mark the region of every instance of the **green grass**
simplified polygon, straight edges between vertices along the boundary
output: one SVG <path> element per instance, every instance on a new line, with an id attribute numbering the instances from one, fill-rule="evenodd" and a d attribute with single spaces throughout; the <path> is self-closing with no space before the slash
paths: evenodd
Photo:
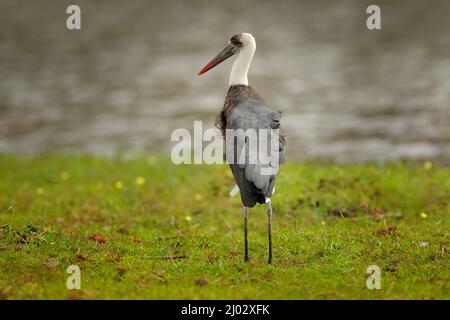
<path id="1" fill-rule="evenodd" d="M 174 166 L 166 157 L 149 158 L 139 157 L 129 160 L 70 155 L 50 155 L 31 157 L 0 155 L 0 298 L 51 299 L 112 299 L 116 298 L 191 299 L 449 299 L 450 168 L 433 165 L 431 168 L 420 163 L 341 165 L 326 163 L 291 163 L 282 167 L 277 184 L 277 191 L 273 198 L 274 216 L 274 263 L 267 265 L 267 220 L 263 205 L 250 210 L 249 227 L 250 263 L 243 263 L 243 223 L 239 197 L 231 198 L 227 195 L 234 184 L 228 166 Z M 81 290 L 67 290 L 66 285 L 66 268 L 73 263 L 81 268 Z M 366 289 L 366 268 L 375 264 L 381 268 L 381 290 Z M 179 259 L 159 259 L 163 256 L 187 256 Z M 136 183 L 137 177 L 145 177 L 143 186 Z"/>

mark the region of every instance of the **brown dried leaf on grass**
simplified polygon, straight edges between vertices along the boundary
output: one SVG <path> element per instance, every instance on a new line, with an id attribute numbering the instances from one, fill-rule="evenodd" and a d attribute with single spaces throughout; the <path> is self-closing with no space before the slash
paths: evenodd
<path id="1" fill-rule="evenodd" d="M 98 243 L 102 244 L 106 244 L 108 241 L 108 240 L 104 235 L 98 234 L 93 234 L 88 237 L 89 240 L 92 240 Z"/>

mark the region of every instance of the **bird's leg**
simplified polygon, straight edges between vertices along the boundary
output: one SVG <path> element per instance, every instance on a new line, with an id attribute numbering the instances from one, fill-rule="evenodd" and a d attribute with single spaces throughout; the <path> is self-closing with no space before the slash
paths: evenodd
<path id="1" fill-rule="evenodd" d="M 244 206 L 243 207 L 244 225 L 244 261 L 247 262 L 249 261 L 248 253 L 248 249 L 247 230 L 247 224 L 249 208 Z"/>
<path id="2" fill-rule="evenodd" d="M 270 264 L 272 261 L 272 233 L 271 235 L 272 227 L 272 210 L 270 198 L 267 198 L 266 201 L 267 207 L 268 225 L 268 231 L 269 249 L 269 254 L 268 263 Z"/>

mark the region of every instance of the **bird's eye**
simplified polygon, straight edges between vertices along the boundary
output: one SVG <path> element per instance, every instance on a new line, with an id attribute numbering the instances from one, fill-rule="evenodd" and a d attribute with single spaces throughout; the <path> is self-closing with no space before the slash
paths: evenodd
<path id="1" fill-rule="evenodd" d="M 234 35 L 230 40 L 230 41 L 235 47 L 242 48 L 243 46 L 243 45 L 238 36 L 236 35 Z"/>

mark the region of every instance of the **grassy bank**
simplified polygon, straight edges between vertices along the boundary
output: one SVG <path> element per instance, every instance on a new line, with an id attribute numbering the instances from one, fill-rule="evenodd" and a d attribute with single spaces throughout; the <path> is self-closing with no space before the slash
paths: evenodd
<path id="1" fill-rule="evenodd" d="M 31 158 L 0 155 L 0 298 L 59 298 L 151 298 L 285 299 L 316 298 L 358 298 L 369 299 L 450 298 L 449 265 L 450 169 L 429 164 L 345 165 L 303 163 L 286 165 L 281 170 L 273 202 L 274 212 L 274 264 L 267 265 L 267 223 L 264 208 L 260 206 L 250 211 L 249 227 L 250 263 L 243 263 L 243 225 L 239 197 L 231 198 L 227 195 L 234 184 L 227 166 L 173 166 L 168 159 L 143 157 L 127 161 L 85 156 L 43 156 Z M 67 290 L 66 285 L 66 268 L 73 263 L 81 268 L 81 290 Z M 381 268 L 381 290 L 366 289 L 366 268 L 375 264 Z"/>

